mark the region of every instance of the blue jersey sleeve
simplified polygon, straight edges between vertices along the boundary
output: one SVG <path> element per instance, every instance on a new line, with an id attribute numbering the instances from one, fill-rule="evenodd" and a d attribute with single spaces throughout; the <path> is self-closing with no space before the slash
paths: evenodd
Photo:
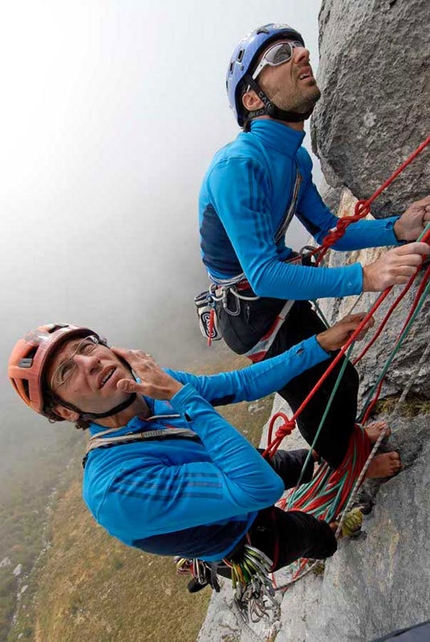
<path id="1" fill-rule="evenodd" d="M 191 385 L 185 385 L 171 400 L 172 406 L 182 417 L 188 426 L 198 434 L 211 461 L 187 461 L 186 456 L 181 463 L 171 461 L 165 456 L 153 457 L 144 461 L 137 460 L 134 467 L 127 466 L 122 472 L 116 473 L 99 509 L 97 518 L 108 530 L 111 524 L 118 536 L 118 523 L 128 540 L 181 530 L 242 516 L 246 519 L 248 513 L 259 510 L 276 502 L 283 493 L 284 485 L 281 479 L 248 441 L 217 413 L 209 403 L 203 399 Z"/>
<path id="2" fill-rule="evenodd" d="M 325 237 L 337 224 L 338 218 L 334 216 L 325 204 L 312 180 L 312 163 L 306 151 L 301 157 L 306 169 L 305 174 L 306 179 L 297 208 L 297 216 L 302 223 L 318 243 L 322 243 Z M 399 219 L 398 215 L 388 218 L 373 220 L 360 220 L 348 226 L 344 234 L 332 247 L 340 251 L 350 251 L 373 247 L 396 245 L 400 244 L 394 233 L 394 223 Z"/>
<path id="3" fill-rule="evenodd" d="M 311 367 L 330 357 L 321 347 L 314 336 L 297 344 L 289 350 L 272 358 L 249 366 L 240 370 L 205 376 L 199 376 L 184 372 L 168 370 L 169 374 L 184 384 L 191 384 L 203 398 L 215 405 L 220 405 L 238 402 L 245 400 L 252 401 L 277 391 L 292 379 Z"/>
<path id="4" fill-rule="evenodd" d="M 273 191 L 268 173 L 257 160 L 245 157 L 233 157 L 215 164 L 208 175 L 206 184 L 209 196 L 234 248 L 241 266 L 256 295 L 283 299 L 304 300 L 328 297 L 341 297 L 361 293 L 363 285 L 362 266 L 358 263 L 347 266 L 332 268 L 315 268 L 285 263 L 281 260 L 274 238 L 276 231 L 273 224 L 271 196 Z M 302 188 L 297 210 L 298 217 L 319 243 L 338 220 L 324 204 L 313 183 L 310 168 Z M 348 228 L 344 238 L 337 242 L 334 249 L 349 250 L 398 243 L 392 228 L 397 217 L 377 221 L 361 221 Z"/>

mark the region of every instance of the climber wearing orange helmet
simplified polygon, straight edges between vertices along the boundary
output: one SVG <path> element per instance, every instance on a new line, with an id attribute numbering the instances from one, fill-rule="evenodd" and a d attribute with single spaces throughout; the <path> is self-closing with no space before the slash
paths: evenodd
<path id="1" fill-rule="evenodd" d="M 273 560 L 277 569 L 300 556 L 322 558 L 333 554 L 337 546 L 329 524 L 297 511 L 284 512 L 272 506 L 286 489 L 297 484 L 308 450 L 279 451 L 269 463 L 228 423 L 214 410 L 213 406 L 261 398 L 308 368 L 329 358 L 329 351 L 341 347 L 364 316 L 360 314 L 347 317 L 330 329 L 308 339 L 281 355 L 241 370 L 209 376 L 200 376 L 160 368 L 150 356 L 135 350 L 110 349 L 100 335 L 87 328 L 61 324 L 41 326 L 18 341 L 10 356 L 9 375 L 13 387 L 26 404 L 52 421 L 69 420 L 81 428 L 88 428 L 91 435 L 87 448 L 83 485 L 84 498 L 95 519 L 112 534 L 127 544 L 155 553 L 202 559 L 208 562 L 218 561 L 235 551 L 250 537 L 253 544 Z M 395 473 L 389 455 L 384 454 L 384 475 Z M 315 455 L 305 467 L 303 482 L 308 481 L 312 474 Z M 328 451 L 320 454 L 331 460 Z"/>
<path id="2" fill-rule="evenodd" d="M 126 399 L 118 400 L 125 395 L 112 389 L 106 395 L 106 400 L 91 411 L 80 410 L 75 404 L 61 397 L 61 388 L 71 377 L 74 368 L 75 358 L 88 355 L 94 351 L 97 345 L 106 346 L 106 341 L 87 328 L 64 324 L 52 324 L 39 327 L 27 333 L 15 346 L 9 361 L 9 376 L 13 386 L 22 399 L 36 412 L 53 421 L 69 420 L 72 415 L 78 413 L 77 421 L 81 422 L 82 428 L 90 420 L 106 418 L 118 413 L 127 408 L 133 403 L 135 395 L 127 395 Z M 71 345 L 74 352 L 53 378 L 54 384 L 49 386 L 49 377 L 45 377 L 53 357 L 61 349 L 66 349 Z M 111 360 L 115 361 L 118 375 L 126 376 L 130 375 L 130 368 L 109 350 Z"/>

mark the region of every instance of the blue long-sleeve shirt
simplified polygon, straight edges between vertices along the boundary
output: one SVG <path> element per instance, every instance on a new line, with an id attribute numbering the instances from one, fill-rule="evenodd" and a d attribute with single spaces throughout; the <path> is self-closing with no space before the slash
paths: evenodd
<path id="1" fill-rule="evenodd" d="M 296 215 L 319 244 L 338 221 L 323 202 L 312 180 L 312 162 L 306 150 L 301 145 L 305 134 L 275 121 L 258 120 L 251 123 L 251 132 L 241 132 L 234 141 L 217 152 L 204 179 L 199 200 L 199 217 L 202 259 L 209 273 L 216 279 L 229 280 L 244 272 L 255 294 L 283 299 L 303 300 L 357 294 L 363 290 L 362 266 L 358 263 L 345 267 L 315 269 L 310 267 L 284 263 L 291 253 L 291 248 L 286 247 L 284 237 L 275 243 L 274 236 L 285 214 L 287 203 L 291 200 L 297 169 L 302 177 L 297 203 Z M 362 220 L 348 227 L 344 235 L 333 247 L 337 250 L 350 250 L 398 244 L 393 227 L 398 216 L 380 220 Z"/>
<path id="2" fill-rule="evenodd" d="M 95 519 L 113 535 L 127 544 L 160 554 L 218 560 L 227 555 L 248 531 L 259 510 L 275 503 L 283 493 L 284 487 L 282 480 L 244 437 L 214 410 L 213 405 L 260 398 L 280 388 L 291 379 L 329 356 L 312 337 L 279 356 L 241 370 L 209 376 L 198 376 L 183 372 L 166 371 L 184 385 L 169 403 L 145 399 L 153 415 L 178 413 L 180 417 L 147 422 L 137 417 L 112 434 L 116 436 L 145 429 L 162 431 L 167 426 L 188 427 L 200 437 L 200 443 L 185 439 L 143 441 L 90 451 L 84 471 L 83 497 Z M 93 423 L 89 430 L 94 435 L 105 429 Z"/>

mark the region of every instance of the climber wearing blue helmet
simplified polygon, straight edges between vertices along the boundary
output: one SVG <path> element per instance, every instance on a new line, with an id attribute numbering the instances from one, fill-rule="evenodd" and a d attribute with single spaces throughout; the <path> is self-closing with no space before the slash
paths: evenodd
<path id="1" fill-rule="evenodd" d="M 380 291 L 394 284 L 405 283 L 429 250 L 428 244 L 414 242 L 430 219 L 430 196 L 414 203 L 401 215 L 378 220 L 363 220 L 348 228 L 333 249 L 346 251 L 387 245 L 396 246 L 367 266 L 355 262 L 342 267 L 317 269 L 298 260 L 285 242 L 285 233 L 295 215 L 319 244 L 338 221 L 324 204 L 312 180 L 312 161 L 303 146 L 304 122 L 311 114 L 320 94 L 310 63 L 310 55 L 299 32 L 285 24 L 268 24 L 253 31 L 236 48 L 228 66 L 226 83 L 230 106 L 239 125 L 244 129 L 235 140 L 216 153 L 203 182 L 199 203 L 200 229 L 202 258 L 211 282 L 209 301 L 216 309 L 217 326 L 229 348 L 256 362 L 281 353 L 324 327 L 307 301 L 325 297 L 341 297 L 368 291 Z M 358 377 L 353 365 L 347 364 L 343 379 L 327 417 L 315 449 L 324 452 L 328 443 L 336 443 L 338 448 L 333 464 L 336 468 L 345 454 L 356 416 Z M 341 362 L 300 416 L 299 427 L 307 440 L 315 433 L 340 368 Z M 296 377 L 279 391 L 293 409 L 297 409 L 326 369 L 327 364 L 321 364 Z"/>
<path id="2" fill-rule="evenodd" d="M 321 95 L 311 73 L 307 85 L 313 87 L 301 104 L 284 109 L 281 105 L 276 105 L 267 95 L 257 78 L 265 66 L 279 66 L 291 59 L 295 48 L 304 48 L 305 44 L 301 34 L 288 25 L 282 24 L 269 24 L 255 30 L 239 43 L 233 54 L 227 71 L 226 84 L 230 105 L 240 126 L 244 126 L 248 119 L 267 114 L 274 118 L 288 122 L 301 122 L 310 116 L 314 105 Z M 241 101 L 248 87 L 253 89 L 263 104 L 260 108 L 249 112 Z M 265 54 L 258 64 L 260 55 L 264 50 Z"/>

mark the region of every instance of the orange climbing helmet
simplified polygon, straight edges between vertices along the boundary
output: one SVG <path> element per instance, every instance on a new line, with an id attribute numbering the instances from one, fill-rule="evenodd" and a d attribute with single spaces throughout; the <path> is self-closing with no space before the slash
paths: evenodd
<path id="1" fill-rule="evenodd" d="M 49 413 L 45 407 L 44 390 L 44 371 L 51 357 L 60 344 L 67 340 L 77 337 L 83 337 L 98 334 L 87 328 L 66 324 L 51 324 L 38 327 L 34 330 L 30 331 L 16 343 L 9 358 L 8 373 L 11 383 L 18 394 L 25 403 L 36 412 L 52 419 L 52 409 Z"/>

